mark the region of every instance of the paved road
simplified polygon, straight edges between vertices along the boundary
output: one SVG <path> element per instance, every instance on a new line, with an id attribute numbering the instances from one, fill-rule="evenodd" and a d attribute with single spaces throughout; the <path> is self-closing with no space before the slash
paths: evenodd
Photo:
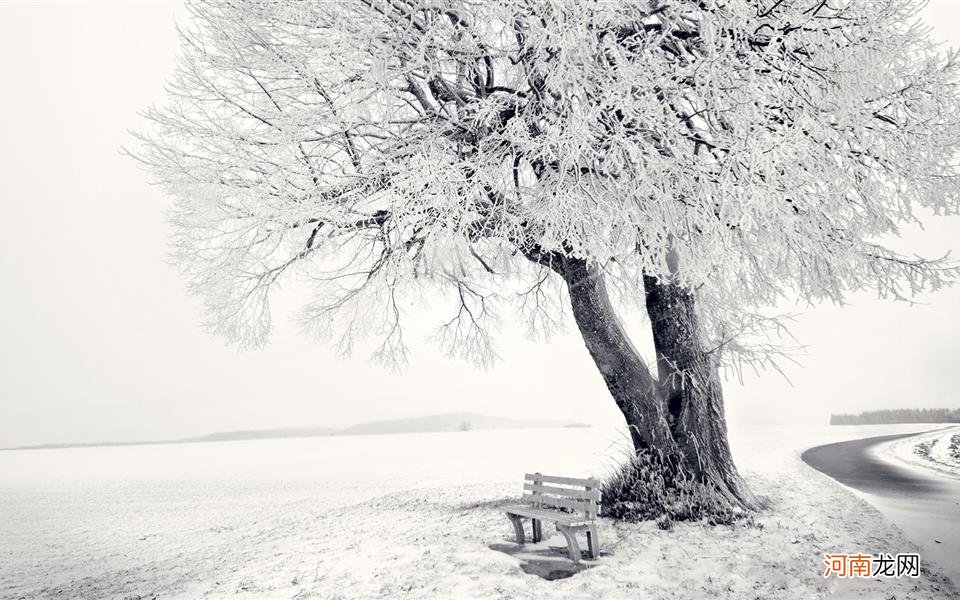
<path id="1" fill-rule="evenodd" d="M 927 475 L 917 470 L 904 468 L 887 462 L 871 455 L 871 448 L 879 444 L 921 434 L 915 433 L 889 435 L 836 443 L 815 447 L 807 450 L 800 456 L 804 462 L 844 484 L 862 491 L 875 494 L 899 496 L 918 496 L 938 495 L 948 491 L 950 487 L 943 479 L 935 475 Z"/>
<path id="2" fill-rule="evenodd" d="M 907 537 L 921 548 L 921 560 L 931 561 L 939 565 L 956 586 L 960 588 L 960 480 L 938 472 L 903 467 L 889 463 L 872 454 L 872 447 L 919 433 L 881 436 L 815 447 L 805 451 L 800 457 L 807 464 L 857 491 L 903 531 Z"/>

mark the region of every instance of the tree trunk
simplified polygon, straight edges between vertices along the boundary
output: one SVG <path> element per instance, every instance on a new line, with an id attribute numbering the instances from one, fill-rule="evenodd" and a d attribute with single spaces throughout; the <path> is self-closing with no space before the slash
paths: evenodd
<path id="1" fill-rule="evenodd" d="M 729 448 L 723 411 L 721 386 L 714 358 L 704 348 L 693 296 L 679 286 L 645 277 L 647 307 L 652 325 L 659 377 L 654 377 L 630 341 L 611 303 L 599 268 L 582 260 L 564 258 L 561 264 L 550 265 L 567 283 L 573 315 L 587 347 L 617 405 L 625 417 L 636 452 L 649 452 L 664 472 L 662 477 L 669 487 L 674 479 L 702 483 L 730 507 L 751 508 L 758 506 L 757 500 L 746 487 L 734 466 Z"/>
<path id="2" fill-rule="evenodd" d="M 588 266 L 585 261 L 565 259 L 561 273 L 567 283 L 573 314 L 586 346 L 617 405 L 625 417 L 635 449 L 659 452 L 666 458 L 676 458 L 678 449 L 670 431 L 667 411 L 658 384 L 630 340 L 611 303 L 602 276 L 595 267 Z"/>
<path id="3" fill-rule="evenodd" d="M 695 309 L 695 300 L 689 291 L 671 282 L 662 282 L 645 275 L 646 304 L 652 330 L 659 377 L 659 386 L 666 405 L 672 436 L 683 452 L 685 469 L 703 482 L 710 482 L 729 502 L 745 507 L 756 507 L 758 502 L 741 478 L 732 460 L 728 442 L 723 403 L 722 387 L 717 366 L 717 358 L 704 347 L 700 321 Z"/>

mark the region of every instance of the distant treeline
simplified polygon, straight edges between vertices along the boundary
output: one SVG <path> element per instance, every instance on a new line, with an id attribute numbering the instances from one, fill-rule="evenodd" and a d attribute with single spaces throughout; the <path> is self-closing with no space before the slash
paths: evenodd
<path id="1" fill-rule="evenodd" d="M 896 424 L 905 423 L 960 423 L 960 409 L 894 409 L 892 410 L 884 410 L 866 411 L 856 415 L 845 414 L 831 415 L 830 425 Z"/>

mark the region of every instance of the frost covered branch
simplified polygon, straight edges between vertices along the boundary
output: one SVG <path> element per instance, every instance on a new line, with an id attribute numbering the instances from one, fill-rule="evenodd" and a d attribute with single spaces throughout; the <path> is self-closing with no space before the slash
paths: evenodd
<path id="1" fill-rule="evenodd" d="M 381 336 L 380 358 L 393 365 L 405 355 L 399 297 L 433 297 L 454 319 L 442 322 L 437 339 L 448 351 L 486 363 L 493 355 L 492 335 L 504 310 L 523 312 L 535 334 L 554 330 L 562 319 L 555 266 L 570 258 L 601 265 L 621 300 L 643 307 L 642 278 L 669 279 L 695 292 L 709 341 L 725 359 L 777 354 L 778 344 L 764 342 L 750 350 L 739 335 L 781 325 L 757 316 L 782 298 L 838 302 L 859 289 L 903 299 L 953 283 L 959 274 L 954 262 L 903 259 L 875 242 L 916 219 L 917 208 L 955 215 L 960 207 L 960 185 L 956 164 L 960 141 L 960 64 L 957 53 L 939 50 L 915 16 L 921 3 L 909 0 L 818 1 L 661 3 L 644 1 L 577 3 L 542 0 L 407 2 L 360 1 L 327 2 L 190 2 L 191 19 L 181 32 L 183 50 L 167 103 L 146 113 L 154 128 L 141 134 L 137 158 L 175 200 L 176 258 L 206 306 L 210 328 L 241 345 L 261 344 L 271 330 L 268 300 L 276 284 L 294 270 L 314 283 L 316 298 L 306 307 L 305 322 L 349 351 L 359 335 Z"/>

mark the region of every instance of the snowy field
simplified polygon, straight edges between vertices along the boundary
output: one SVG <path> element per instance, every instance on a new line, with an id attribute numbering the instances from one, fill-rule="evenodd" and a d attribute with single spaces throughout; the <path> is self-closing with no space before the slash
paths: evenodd
<path id="1" fill-rule="evenodd" d="M 799 453 L 809 446 L 875 435 L 925 430 L 930 426 L 865 426 L 805 428 L 748 428 L 732 431 L 735 456 L 755 490 L 768 498 L 771 507 L 750 524 L 714 527 L 685 523 L 663 532 L 650 523 L 619 524 L 604 520 L 600 532 L 603 555 L 572 578 L 549 580 L 524 572 L 522 558 L 499 550 L 510 548 L 512 528 L 497 507 L 519 496 L 524 471 L 580 476 L 606 474 L 624 443 L 619 432 L 596 428 L 366 436 L 171 445 L 0 452 L 0 598 L 554 598 L 898 598 L 957 598 L 954 588 L 929 564 L 920 579 L 844 580 L 822 578 L 824 552 L 910 552 L 915 548 L 860 497 L 800 462 Z M 562 545 L 562 538 L 547 539 L 540 550 Z"/>

